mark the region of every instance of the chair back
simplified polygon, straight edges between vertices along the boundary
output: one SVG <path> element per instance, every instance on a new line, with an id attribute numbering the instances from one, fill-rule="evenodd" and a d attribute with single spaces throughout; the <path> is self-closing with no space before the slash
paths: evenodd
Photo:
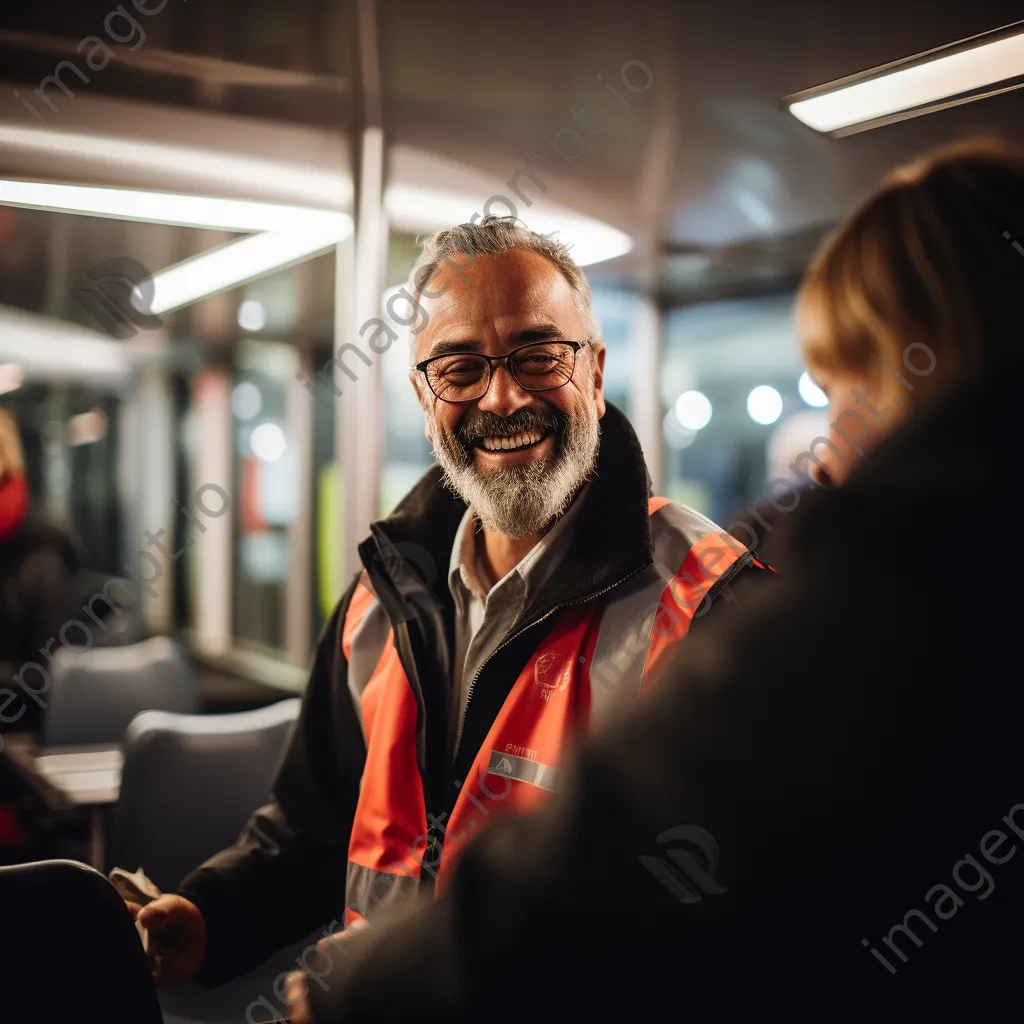
<path id="1" fill-rule="evenodd" d="M 150 708 L 189 714 L 197 709 L 196 687 L 192 670 L 180 646 L 168 637 L 160 636 L 129 646 L 114 646 L 83 651 L 61 651 L 53 666 L 43 722 L 43 745 L 47 747 L 119 744 L 128 725 L 137 714 Z"/>
<path id="2" fill-rule="evenodd" d="M 292 698 L 258 710 L 219 715 L 182 715 L 148 710 L 134 719 L 125 735 L 121 790 L 115 811 L 110 856 L 111 865 L 133 871 L 140 867 L 164 891 L 173 891 L 188 872 L 235 841 L 252 812 L 266 804 L 289 731 L 298 715 L 300 700 Z"/>
<path id="3" fill-rule="evenodd" d="M 161 1024 L 163 1020 L 147 959 L 133 921 L 119 894 L 103 875 L 88 866 L 69 860 L 52 860 L 0 868 L 0 906 L 3 910 L 0 931 L 0 963 L 7 981 L 2 997 L 3 1021 L 49 1024 L 101 1021 L 105 1024 Z"/>

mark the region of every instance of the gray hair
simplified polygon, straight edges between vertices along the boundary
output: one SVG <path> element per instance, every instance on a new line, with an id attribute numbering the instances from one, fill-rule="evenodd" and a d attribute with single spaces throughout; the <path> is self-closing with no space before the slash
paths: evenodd
<path id="1" fill-rule="evenodd" d="M 570 246 L 529 229 L 519 220 L 511 216 L 488 215 L 475 223 L 465 223 L 435 233 L 421 242 L 422 250 L 411 271 L 408 286 L 417 304 L 422 292 L 443 263 L 447 263 L 455 272 L 471 266 L 477 256 L 495 256 L 517 249 L 532 251 L 549 260 L 562 274 L 573 290 L 576 306 L 584 321 L 590 339 L 600 341 L 600 326 L 592 310 L 590 286 L 581 268 L 570 255 Z"/>

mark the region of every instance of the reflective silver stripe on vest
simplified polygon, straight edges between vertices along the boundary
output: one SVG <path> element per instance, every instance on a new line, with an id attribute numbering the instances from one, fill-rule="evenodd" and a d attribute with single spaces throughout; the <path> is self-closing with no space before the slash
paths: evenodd
<path id="1" fill-rule="evenodd" d="M 657 511 L 651 518 L 651 526 L 655 565 L 666 582 L 678 574 L 692 546 L 709 534 L 721 532 L 714 523 L 693 510 L 671 503 Z M 728 546 L 735 555 L 745 550 L 744 544 L 733 538 L 723 538 L 723 546 Z M 705 580 L 702 573 L 698 580 L 709 590 L 715 580 Z"/>
<path id="2" fill-rule="evenodd" d="M 590 666 L 591 724 L 596 725 L 612 717 L 615 709 L 624 701 L 634 701 L 640 693 L 651 634 L 657 610 L 667 583 L 653 565 L 618 587 L 603 612 L 593 659 Z"/>
<path id="3" fill-rule="evenodd" d="M 368 868 L 349 861 L 346 874 L 346 905 L 368 921 L 383 911 L 391 913 L 398 911 L 405 912 L 416 904 L 416 898 L 419 888 L 419 879 L 400 873 L 391 873 Z"/>
<path id="4" fill-rule="evenodd" d="M 362 720 L 361 696 L 376 667 L 388 638 L 391 628 L 389 617 L 380 601 L 376 598 L 365 612 L 359 625 L 352 636 L 347 678 L 349 691 L 353 698 L 353 704 L 365 737 L 365 725 Z"/>
<path id="5" fill-rule="evenodd" d="M 669 502 L 651 515 L 653 565 L 614 590 L 603 613 L 590 672 L 591 690 L 591 726 L 613 717 L 621 702 L 635 699 L 641 691 L 651 636 L 666 589 L 680 571 L 693 545 L 709 534 L 718 532 L 718 528 L 711 520 L 690 509 Z M 709 591 L 716 581 L 705 577 L 699 568 L 695 580 Z M 731 541 L 737 552 L 744 549 L 739 541 Z"/>
<path id="6" fill-rule="evenodd" d="M 486 774 L 495 774 L 526 783 L 548 791 L 555 791 L 559 771 L 554 767 L 525 758 L 492 750 Z"/>

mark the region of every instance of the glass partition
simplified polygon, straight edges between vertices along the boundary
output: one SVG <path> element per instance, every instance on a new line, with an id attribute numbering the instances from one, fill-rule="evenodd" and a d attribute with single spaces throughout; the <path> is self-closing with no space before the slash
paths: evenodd
<path id="1" fill-rule="evenodd" d="M 799 382 L 803 369 L 792 324 L 792 294 L 702 304 L 671 311 L 665 316 L 660 398 L 664 409 L 663 430 L 667 454 L 668 496 L 698 509 L 723 525 L 747 508 L 764 500 L 771 464 L 785 460 L 772 454 L 797 426 L 795 436 L 803 446 L 815 436 L 805 416 L 815 408 L 801 393 Z M 818 397 L 805 386 L 802 392 L 817 401 Z"/>

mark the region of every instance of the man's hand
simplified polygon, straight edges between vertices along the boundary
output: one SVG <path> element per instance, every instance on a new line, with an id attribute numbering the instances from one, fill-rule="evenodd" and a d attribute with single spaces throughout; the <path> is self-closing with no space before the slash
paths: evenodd
<path id="1" fill-rule="evenodd" d="M 143 907 L 130 902 L 126 904 L 133 917 L 147 928 L 150 939 L 150 954 L 154 959 L 153 977 L 157 986 L 166 986 L 190 979 L 200 968 L 205 954 L 206 928 L 201 912 L 195 905 L 181 897 L 173 895 L 164 895 Z"/>

